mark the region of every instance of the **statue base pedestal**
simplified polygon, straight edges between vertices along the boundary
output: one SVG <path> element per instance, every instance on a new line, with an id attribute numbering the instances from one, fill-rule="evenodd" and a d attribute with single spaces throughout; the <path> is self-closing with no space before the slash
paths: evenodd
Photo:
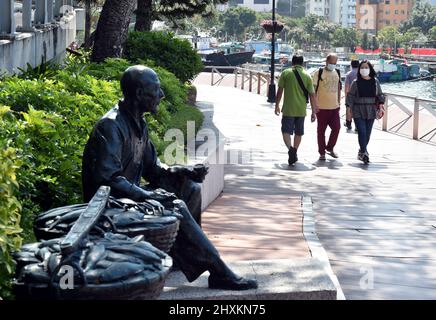
<path id="1" fill-rule="evenodd" d="M 167 300 L 243 300 L 247 299 L 258 300 L 337 300 L 337 290 L 331 279 L 326 271 L 323 263 L 317 259 L 311 258 L 310 259 L 276 260 L 268 260 L 246 261 L 229 263 L 230 268 L 235 271 L 238 275 L 250 278 L 255 278 L 258 282 L 259 288 L 255 290 L 240 291 L 218 290 L 209 289 L 207 280 L 209 275 L 207 272 L 194 282 L 189 283 L 180 271 L 174 272 L 170 274 L 166 282 L 164 291 L 158 299 Z"/>

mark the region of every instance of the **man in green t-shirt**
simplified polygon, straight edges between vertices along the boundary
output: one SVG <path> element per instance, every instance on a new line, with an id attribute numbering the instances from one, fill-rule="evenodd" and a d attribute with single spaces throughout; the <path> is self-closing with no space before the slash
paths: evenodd
<path id="1" fill-rule="evenodd" d="M 284 70 L 279 79 L 277 96 L 276 101 L 275 113 L 278 117 L 281 112 L 283 113 L 281 130 L 283 135 L 283 139 L 288 149 L 288 161 L 289 165 L 293 165 L 298 160 L 297 151 L 301 142 L 304 131 L 304 123 L 306 115 L 307 104 L 310 97 L 310 102 L 312 109 L 311 121 L 314 122 L 318 111 L 316 96 L 311 77 L 303 68 L 303 56 L 293 56 L 292 61 L 292 68 Z M 284 92 L 284 100 L 282 110 L 280 108 L 280 103 Z M 294 144 L 292 146 L 292 136 L 295 131 Z"/>

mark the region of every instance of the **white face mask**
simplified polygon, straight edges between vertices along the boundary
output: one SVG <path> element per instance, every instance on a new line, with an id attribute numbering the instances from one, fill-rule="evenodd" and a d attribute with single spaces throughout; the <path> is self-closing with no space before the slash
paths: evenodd
<path id="1" fill-rule="evenodd" d="M 360 69 L 360 72 L 361 76 L 365 77 L 369 76 L 370 72 L 370 69 Z"/>
<path id="2" fill-rule="evenodd" d="M 336 68 L 336 64 L 328 64 L 327 67 L 328 70 L 332 71 Z"/>

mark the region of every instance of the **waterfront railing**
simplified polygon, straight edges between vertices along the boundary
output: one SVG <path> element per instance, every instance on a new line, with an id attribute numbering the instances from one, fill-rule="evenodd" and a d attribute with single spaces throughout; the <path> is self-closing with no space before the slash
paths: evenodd
<path id="1" fill-rule="evenodd" d="M 381 130 L 407 136 L 413 139 L 432 143 L 436 143 L 436 100 L 420 98 L 413 96 L 386 92 L 385 115 L 381 121 Z M 271 81 L 271 75 L 267 72 L 257 70 L 253 68 L 234 67 L 230 66 L 225 67 L 219 66 L 208 66 L 211 77 L 210 86 L 216 86 L 222 84 L 227 77 L 234 77 L 233 86 L 242 90 L 245 90 L 266 96 L 268 92 L 269 85 Z M 346 104 L 344 94 L 342 97 L 342 105 Z M 279 81 L 280 73 L 277 73 L 275 81 Z M 345 117 L 345 114 L 341 116 Z"/>
<path id="2" fill-rule="evenodd" d="M 420 98 L 408 95 L 387 92 L 385 105 L 386 112 L 382 122 L 382 130 L 385 131 L 394 132 L 410 136 L 416 140 L 421 140 L 429 142 L 436 142 L 436 100 Z M 390 118 L 396 119 L 390 122 Z M 400 116 L 401 112 L 403 116 Z"/>

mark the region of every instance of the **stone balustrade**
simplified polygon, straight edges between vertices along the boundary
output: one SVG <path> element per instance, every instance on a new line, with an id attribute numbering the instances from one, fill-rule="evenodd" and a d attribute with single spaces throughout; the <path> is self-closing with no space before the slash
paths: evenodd
<path id="1" fill-rule="evenodd" d="M 76 40 L 76 13 L 73 0 L 23 0 L 19 1 L 11 0 L 0 0 L 0 75 L 5 72 L 8 73 L 18 73 L 20 68 L 26 69 L 28 62 L 33 68 L 47 61 L 53 61 L 60 62 L 64 55 L 68 46 Z"/>
<path id="2" fill-rule="evenodd" d="M 26 32 L 33 31 L 33 28 L 40 28 L 56 22 L 66 15 L 70 15 L 74 13 L 73 0 L 23 0 L 19 2 L 14 0 L 2 0 L 0 3 L 0 36 L 3 38 L 8 37 L 10 38 L 15 36 L 17 32 Z M 15 21 L 16 17 L 14 8 L 22 14 L 22 27 L 17 30 Z"/>

